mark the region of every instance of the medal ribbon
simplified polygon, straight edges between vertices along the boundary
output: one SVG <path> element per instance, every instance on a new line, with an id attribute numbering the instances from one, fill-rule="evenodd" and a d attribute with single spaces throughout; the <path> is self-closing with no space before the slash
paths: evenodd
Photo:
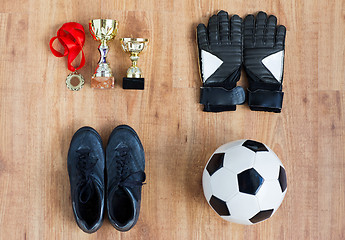
<path id="1" fill-rule="evenodd" d="M 82 48 L 83 48 L 85 41 L 85 32 L 83 27 L 81 24 L 74 22 L 68 22 L 63 25 L 57 32 L 57 36 L 51 38 L 50 43 L 50 48 L 53 54 L 57 57 L 61 57 L 68 56 L 68 69 L 73 72 L 83 67 L 85 63 L 85 58 L 84 53 Z M 61 44 L 64 48 L 64 52 L 63 54 L 55 50 L 52 45 L 57 38 Z M 72 66 L 72 63 L 79 54 L 82 51 L 82 58 L 79 66 L 76 68 Z"/>

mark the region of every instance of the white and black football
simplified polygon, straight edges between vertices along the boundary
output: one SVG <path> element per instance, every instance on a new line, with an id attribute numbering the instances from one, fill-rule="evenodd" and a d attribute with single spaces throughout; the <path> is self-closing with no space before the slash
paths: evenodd
<path id="1" fill-rule="evenodd" d="M 287 191 L 287 182 L 285 170 L 280 160 L 274 152 L 269 148 L 265 144 L 251 140 L 240 140 L 224 144 L 216 150 L 207 163 L 203 173 L 202 181 L 205 198 L 214 211 L 224 219 L 228 221 L 247 225 L 251 225 L 260 222 L 269 218 L 274 214 L 281 204 Z"/>

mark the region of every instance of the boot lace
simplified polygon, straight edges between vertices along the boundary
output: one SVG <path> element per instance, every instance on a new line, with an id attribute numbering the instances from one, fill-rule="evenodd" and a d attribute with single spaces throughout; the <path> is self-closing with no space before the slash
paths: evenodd
<path id="1" fill-rule="evenodd" d="M 130 154 L 128 154 L 128 153 L 130 149 L 125 144 L 121 144 L 115 149 L 115 153 L 113 161 L 117 162 L 116 170 L 117 168 L 117 176 L 118 176 L 114 183 L 116 190 L 119 186 L 124 187 L 136 187 L 141 186 L 145 184 L 144 182 L 146 178 L 145 172 L 143 171 L 139 171 L 131 173 L 128 173 L 128 167 L 126 163 L 126 162 L 131 160 L 130 158 Z"/>
<path id="2" fill-rule="evenodd" d="M 80 201 L 84 203 L 88 201 L 92 195 L 93 190 L 92 185 L 93 181 L 92 174 L 94 168 L 98 160 L 98 158 L 91 155 L 91 150 L 87 148 L 83 148 L 85 149 L 78 149 L 76 152 L 78 153 L 78 157 L 77 168 L 80 174 L 80 179 L 77 185 L 81 187 L 79 198 Z"/>

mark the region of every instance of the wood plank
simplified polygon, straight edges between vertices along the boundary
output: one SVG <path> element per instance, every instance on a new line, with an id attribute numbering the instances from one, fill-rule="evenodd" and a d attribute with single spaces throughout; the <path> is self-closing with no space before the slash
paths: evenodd
<path id="1" fill-rule="evenodd" d="M 148 0 L 134 1 L 105 0 L 100 3 L 96 1 L 57 1 L 47 0 L 13 1 L 5 0 L 0 6 L 0 111 L 0 239 L 240 239 L 345 239 L 344 151 L 345 119 L 343 108 L 345 103 L 344 74 L 345 3 L 341 0 L 319 1 L 308 0 L 276 1 L 224 1 L 191 0 L 159 1 Z M 277 114 L 250 111 L 247 105 L 239 106 L 236 112 L 227 112 L 215 114 L 202 112 L 202 107 L 198 104 L 200 81 L 197 59 L 195 28 L 199 22 L 207 23 L 208 18 L 221 9 L 241 16 L 263 10 L 278 17 L 278 22 L 287 26 L 283 113 Z M 129 233 L 120 233 L 114 229 L 106 218 L 101 229 L 92 235 L 85 234 L 77 226 L 72 213 L 67 165 L 67 152 L 72 135 L 79 128 L 86 125 L 94 127 L 101 135 L 105 145 L 113 128 L 120 124 L 128 124 L 137 131 L 144 145 L 147 161 L 146 165 L 147 183 L 144 187 L 141 214 L 137 224 Z M 286 167 L 288 180 L 288 191 L 282 206 L 271 219 L 254 226 L 243 226 L 226 222 L 219 218 L 208 205 L 203 196 L 201 182 L 202 171 L 208 159 L 217 147 L 227 142 L 244 138 L 254 139 L 264 142 L 276 152 Z M 84 48 L 87 62 L 81 72 L 86 79 L 86 85 L 79 93 L 66 90 L 65 79 L 68 74 L 66 59 L 56 58 L 50 52 L 48 42 L 62 24 L 69 21 L 78 21 L 85 27 L 87 39 Z M 97 44 L 88 32 L 88 20 L 99 17 L 118 19 L 119 32 L 116 40 L 110 43 L 109 62 L 117 80 L 116 89 L 105 91 L 92 90 L 89 86 L 98 58 Z M 118 41 L 119 37 L 145 37 L 150 39 L 149 46 L 138 61 L 146 80 L 145 91 L 130 91 L 121 89 L 122 80 L 130 63 L 128 55 L 123 52 Z M 248 86 L 244 73 L 238 85 Z"/>

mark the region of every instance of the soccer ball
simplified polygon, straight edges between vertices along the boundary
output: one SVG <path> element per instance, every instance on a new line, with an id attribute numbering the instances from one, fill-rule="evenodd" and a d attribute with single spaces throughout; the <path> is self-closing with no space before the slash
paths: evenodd
<path id="1" fill-rule="evenodd" d="M 205 198 L 214 211 L 224 219 L 228 221 L 241 224 L 250 225 L 266 220 L 274 214 L 283 200 L 287 190 L 287 183 L 285 170 L 280 160 L 272 150 L 262 143 L 250 140 L 240 140 L 224 144 L 216 150 L 207 163 L 203 173 L 202 181 Z"/>

